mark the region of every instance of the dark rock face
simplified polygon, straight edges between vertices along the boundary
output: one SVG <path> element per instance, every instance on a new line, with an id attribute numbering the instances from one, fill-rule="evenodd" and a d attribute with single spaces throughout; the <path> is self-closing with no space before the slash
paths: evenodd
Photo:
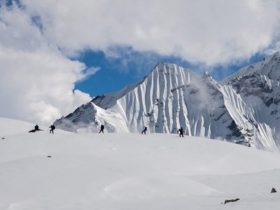
<path id="1" fill-rule="evenodd" d="M 83 127 L 87 127 L 89 123 L 94 123 L 98 125 L 98 123 L 95 118 L 95 115 L 96 111 L 92 105 L 90 104 L 92 103 L 87 103 L 89 104 L 85 104 L 76 109 L 73 113 L 71 113 L 65 117 L 63 117 L 55 121 L 54 124 L 55 126 L 64 130 L 70 131 L 74 131 L 76 130 L 76 126 L 81 128 Z"/>
<path id="2" fill-rule="evenodd" d="M 259 97 L 264 103 L 268 108 L 274 101 L 274 98 L 271 97 L 273 90 L 271 86 L 269 85 L 267 80 L 262 80 L 263 75 L 261 75 L 257 73 L 253 74 L 244 76 L 237 80 L 233 80 L 228 83 L 230 85 L 240 94 L 245 96 L 246 97 L 252 96 Z"/>
<path id="3" fill-rule="evenodd" d="M 228 199 L 224 201 L 224 205 L 225 204 L 232 202 L 236 202 L 240 200 L 241 199 L 237 198 L 235 199 Z"/>
<path id="4" fill-rule="evenodd" d="M 271 191 L 271 193 L 277 193 L 276 189 L 274 188 L 272 188 Z"/>

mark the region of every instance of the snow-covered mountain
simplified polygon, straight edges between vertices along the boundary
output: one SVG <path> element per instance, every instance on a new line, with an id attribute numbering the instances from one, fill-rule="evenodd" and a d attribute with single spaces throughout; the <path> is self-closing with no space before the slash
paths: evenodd
<path id="1" fill-rule="evenodd" d="M 278 104 L 280 103 L 280 54 L 276 53 L 260 62 L 242 69 L 219 83 L 207 74 L 200 75 L 188 69 L 172 64 L 158 64 L 140 83 L 127 87 L 119 92 L 97 97 L 90 102 L 79 107 L 72 113 L 56 121 L 55 124 L 60 128 L 71 131 L 85 130 L 95 132 L 101 124 L 105 124 L 106 129 L 110 132 L 139 132 L 147 125 L 149 132 L 164 133 L 175 133 L 179 127 L 183 127 L 187 135 L 205 137 L 213 139 L 222 139 L 246 145 L 269 149 L 276 149 L 280 141 L 278 137 L 280 112 Z"/>
<path id="2" fill-rule="evenodd" d="M 224 80 L 223 84 L 231 86 L 242 99 L 246 105 L 251 111 L 251 116 L 246 116 L 254 127 L 255 133 L 254 137 L 258 139 L 263 146 L 269 148 L 275 146 L 279 146 L 280 142 L 280 123 L 280 106 L 279 108 L 280 100 L 280 54 L 278 52 L 262 60 L 262 61 L 244 68 Z"/>

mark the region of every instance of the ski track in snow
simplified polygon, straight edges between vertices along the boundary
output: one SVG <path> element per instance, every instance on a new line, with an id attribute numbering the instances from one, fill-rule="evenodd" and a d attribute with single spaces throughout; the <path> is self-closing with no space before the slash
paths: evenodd
<path id="1" fill-rule="evenodd" d="M 0 118 L 0 135 L 6 137 L 0 141 L 0 209 L 7 210 L 107 210 L 144 210 L 168 210 L 173 209 L 212 210 L 227 209 L 246 210 L 250 209 L 259 210 L 267 209 L 278 210 L 280 206 L 280 193 L 270 194 L 271 187 L 280 188 L 280 154 L 262 151 L 256 149 L 225 142 L 193 137 L 180 138 L 174 134 L 151 134 L 145 135 L 121 133 L 115 134 L 78 134 L 70 133 L 60 130 L 55 130 L 55 135 L 48 134 L 48 128 L 43 128 L 44 131 L 30 134 L 28 130 L 32 129 L 33 125 L 23 122 Z M 235 203 L 221 204 L 224 199 L 241 198 Z"/>

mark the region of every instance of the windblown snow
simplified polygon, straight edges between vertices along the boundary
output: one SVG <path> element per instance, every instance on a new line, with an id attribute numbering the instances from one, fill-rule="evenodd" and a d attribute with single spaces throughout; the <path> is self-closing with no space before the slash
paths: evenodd
<path id="1" fill-rule="evenodd" d="M 119 92 L 97 97 L 90 102 L 78 108 L 72 113 L 56 121 L 55 124 L 62 129 L 75 132 L 79 131 L 96 132 L 100 124 L 104 124 L 108 132 L 128 132 L 139 133 L 146 125 L 150 133 L 176 133 L 180 126 L 184 128 L 186 135 L 204 137 L 212 139 L 219 139 L 267 150 L 278 150 L 279 140 L 280 112 L 279 108 L 280 96 L 280 54 L 276 53 L 260 62 L 245 68 L 221 82 L 217 82 L 207 74 L 200 75 L 174 64 L 159 64 L 138 84 L 132 85 Z"/>
<path id="2" fill-rule="evenodd" d="M 222 141 L 215 141 L 204 138 L 192 137 L 179 138 L 176 134 L 150 134 L 144 135 L 128 133 L 107 133 L 103 134 L 89 133 L 74 133 L 56 130 L 54 135 L 48 133 L 48 129 L 34 133 L 26 133 L 34 126 L 28 123 L 0 118 L 0 209 L 7 210 L 79 210 L 107 210 L 111 209 L 118 210 L 166 210 L 181 210 L 185 209 L 200 210 L 216 210 L 228 208 L 236 210 L 252 209 L 257 210 L 269 209 L 278 210 L 280 206 L 280 193 L 270 193 L 273 186 L 278 192 L 280 188 L 280 157 L 279 153 L 267 152 Z M 241 199 L 233 203 L 221 204 L 227 199 L 237 199 Z"/>

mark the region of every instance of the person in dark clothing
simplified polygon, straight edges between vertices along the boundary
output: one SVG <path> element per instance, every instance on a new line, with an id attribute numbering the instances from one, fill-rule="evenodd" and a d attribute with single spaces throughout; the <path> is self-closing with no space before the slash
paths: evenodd
<path id="1" fill-rule="evenodd" d="M 178 131 L 179 131 L 179 137 L 184 137 L 184 130 L 182 126 Z"/>
<path id="2" fill-rule="evenodd" d="M 33 133 L 38 131 L 42 131 L 41 130 L 38 125 L 35 125 L 33 130 L 30 130 L 29 133 Z"/>
<path id="3" fill-rule="evenodd" d="M 100 128 L 99 134 L 100 133 L 102 133 L 100 132 L 104 133 L 104 128 L 105 128 L 103 124 L 102 124 Z"/>
<path id="4" fill-rule="evenodd" d="M 144 134 L 146 134 L 147 130 L 147 127 L 145 126 L 141 133 Z"/>
<path id="5" fill-rule="evenodd" d="M 50 128 L 50 133 L 54 134 L 55 127 L 56 126 L 52 125 L 48 128 Z"/>

